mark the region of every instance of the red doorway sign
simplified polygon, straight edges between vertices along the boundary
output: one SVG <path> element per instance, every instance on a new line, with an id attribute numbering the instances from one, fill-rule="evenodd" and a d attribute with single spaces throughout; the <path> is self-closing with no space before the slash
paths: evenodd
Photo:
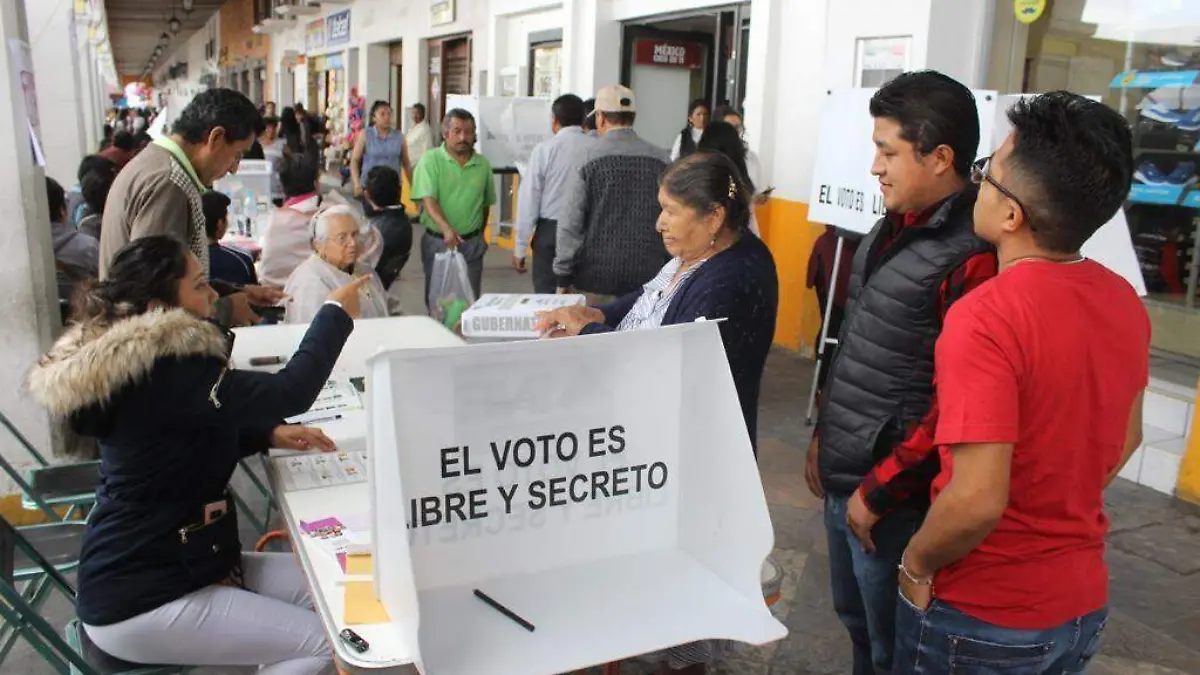
<path id="1" fill-rule="evenodd" d="M 703 46 L 696 43 L 665 40 L 650 40 L 644 39 L 636 41 L 634 61 L 636 65 L 647 65 L 694 69 L 700 69 L 703 65 Z"/>

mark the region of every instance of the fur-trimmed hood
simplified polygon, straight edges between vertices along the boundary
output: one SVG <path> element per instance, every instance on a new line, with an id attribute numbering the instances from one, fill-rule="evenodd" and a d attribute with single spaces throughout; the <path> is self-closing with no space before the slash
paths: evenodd
<path id="1" fill-rule="evenodd" d="M 156 310 L 119 320 L 109 325 L 90 323 L 73 324 L 28 374 L 27 386 L 34 399 L 57 417 L 71 416 L 91 407 L 103 405 L 122 389 L 145 378 L 159 359 L 195 356 L 208 356 L 224 360 L 228 358 L 229 343 L 219 328 L 180 309 Z"/>

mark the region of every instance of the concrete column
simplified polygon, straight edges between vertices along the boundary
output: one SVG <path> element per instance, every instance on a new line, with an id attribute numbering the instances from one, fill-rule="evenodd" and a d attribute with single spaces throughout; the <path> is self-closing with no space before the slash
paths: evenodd
<path id="1" fill-rule="evenodd" d="M 963 2 L 959 0 L 930 0 L 928 41 L 925 67 L 945 73 L 972 88 L 982 88 L 988 79 L 988 69 L 991 45 L 994 4 L 989 2 Z M 1010 2 L 1007 13 L 1012 14 Z"/>
<path id="2" fill-rule="evenodd" d="M 358 83 L 360 94 L 366 97 L 366 103 L 368 112 L 373 100 L 387 100 L 390 86 L 390 57 L 389 44 L 370 44 L 364 46 L 360 52 L 359 78 Z M 402 129 L 407 126 L 403 116 L 404 110 L 394 110 L 397 127 Z M 401 94 L 401 98 L 407 106 L 411 104 Z"/>
<path id="3" fill-rule="evenodd" d="M 566 0 L 563 5 L 564 22 L 563 31 L 563 91 L 572 91 L 584 98 L 592 97 L 599 87 L 618 83 L 620 75 L 621 49 L 621 24 L 611 18 L 607 3 L 601 0 Z"/>
<path id="4" fill-rule="evenodd" d="M 97 151 L 100 139 L 100 129 L 103 123 L 102 112 L 96 108 L 95 83 L 98 73 L 94 60 L 93 49 L 89 42 L 86 24 L 77 22 L 74 28 L 78 55 L 78 70 L 80 77 L 80 91 L 83 99 L 80 106 L 83 113 L 85 150 L 85 155 Z"/>
<path id="5" fill-rule="evenodd" d="M 46 172 L 69 188 L 87 148 L 84 120 L 80 113 L 87 96 L 81 84 L 75 40 L 74 0 L 39 0 L 26 5 L 29 40 L 33 53 L 34 70 L 44 74 L 38 91 L 41 122 L 44 129 L 43 142 L 47 165 Z"/>
<path id="6" fill-rule="evenodd" d="M 49 415 L 24 392 L 23 378 L 60 328 L 43 170 L 35 165 L 31 151 L 26 97 L 10 45 L 28 43 L 24 0 L 0 2 L 0 37 L 4 46 L 0 51 L 0 122 L 0 181 L 0 207 L 7 216 L 0 228 L 0 250 L 7 251 L 6 264 L 0 266 L 0 313 L 5 317 L 0 323 L 0 372 L 4 373 L 0 390 L 0 408 L 35 445 L 44 451 L 50 450 L 55 440 Z M 16 465 L 29 465 L 30 458 L 7 433 L 0 432 L 0 453 Z M 0 491 L 12 492 L 6 478 L 0 485 Z M 50 134 L 43 117 L 41 126 L 44 136 Z M 43 116 L 49 106 L 40 103 Z"/>
<path id="7" fill-rule="evenodd" d="M 740 57 L 747 60 L 747 78 L 742 84 L 745 93 L 744 102 L 744 120 L 747 128 L 746 141 L 750 148 L 756 151 L 763 167 L 773 167 L 775 159 L 775 144 L 764 142 L 778 132 L 788 133 L 784 130 L 776 130 L 777 111 L 776 98 L 776 69 L 771 65 L 780 63 L 784 53 L 782 43 L 784 38 L 781 27 L 785 0 L 753 0 L 751 7 L 750 36 L 748 52 Z"/>

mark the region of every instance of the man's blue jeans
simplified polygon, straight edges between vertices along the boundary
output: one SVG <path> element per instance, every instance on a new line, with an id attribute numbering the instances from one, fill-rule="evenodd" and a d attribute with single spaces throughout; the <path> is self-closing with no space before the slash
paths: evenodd
<path id="1" fill-rule="evenodd" d="M 974 618 L 937 599 L 924 611 L 917 610 L 906 598 L 898 597 L 896 623 L 896 649 L 893 674 L 898 675 L 938 675 L 951 673 L 965 675 L 1050 675 L 1083 673 L 1091 659 L 1099 651 L 1102 631 L 1107 619 L 1108 609 L 1104 608 L 1047 630 L 1022 630 L 1003 628 Z"/>
<path id="2" fill-rule="evenodd" d="M 846 519 L 848 496 L 827 494 L 825 501 L 825 521 L 828 539 L 834 609 L 849 632 L 853 646 L 853 675 L 889 675 L 892 671 L 892 660 L 895 635 L 896 601 L 898 590 L 898 566 L 904 549 L 921 524 L 923 514 L 910 509 L 899 510 L 882 518 L 871 533 L 877 552 L 868 554 L 849 529 Z"/>

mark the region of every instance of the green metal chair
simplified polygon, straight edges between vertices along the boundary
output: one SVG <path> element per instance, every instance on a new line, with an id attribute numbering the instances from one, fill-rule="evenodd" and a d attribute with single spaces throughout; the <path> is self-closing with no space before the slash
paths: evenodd
<path id="1" fill-rule="evenodd" d="M 0 455 L 0 468 L 22 489 L 23 505 L 28 510 L 41 510 L 53 521 L 72 519 L 80 510 L 88 510 L 95 503 L 95 490 L 100 481 L 99 461 L 89 461 L 52 465 L 15 426 L 5 414 L 0 413 L 0 422 L 35 461 L 37 465 L 22 477 L 9 462 Z M 68 506 L 66 514 L 60 516 L 53 507 Z"/>
<path id="2" fill-rule="evenodd" d="M 274 495 L 269 486 L 260 479 L 246 459 L 241 459 L 238 464 L 261 495 L 265 503 L 265 513 L 261 521 L 255 515 L 247 502 L 230 487 L 230 494 L 237 504 L 240 516 L 245 518 L 255 529 L 261 535 L 266 533 L 270 528 L 272 513 L 277 507 Z M 269 470 L 267 456 L 263 453 L 260 457 L 265 471 Z"/>
<path id="3" fill-rule="evenodd" d="M 30 587 L 36 585 L 46 589 L 56 588 L 74 604 L 77 592 L 60 570 L 64 565 L 55 559 L 67 554 L 68 540 L 61 536 L 63 530 L 78 523 L 55 523 L 27 528 L 15 528 L 0 516 L 0 618 L 4 622 L 0 629 L 5 645 L 0 664 L 17 638 L 24 638 L 59 675 L 173 675 L 187 672 L 186 668 L 178 666 L 146 666 L 126 663 L 107 655 L 91 644 L 77 618 L 68 623 L 65 641 L 40 614 L 40 607 L 46 593 L 30 593 Z M 25 591 L 17 590 L 21 580 L 28 580 Z M 73 560 L 78 558 L 78 541 L 75 541 Z M 45 537 L 46 532 L 55 532 L 56 537 Z"/>
<path id="4" fill-rule="evenodd" d="M 23 506 L 29 510 L 41 510 L 51 521 L 70 520 L 82 511 L 86 513 L 95 503 L 96 491 L 101 479 L 99 460 L 94 460 L 64 464 L 51 464 L 15 426 L 7 416 L 0 412 L 0 425 L 4 426 L 38 465 L 22 476 L 4 457 L 0 455 L 0 470 L 7 474 L 21 490 Z M 266 501 L 265 517 L 260 521 L 243 498 L 231 489 L 232 498 L 238 503 L 239 511 L 261 535 L 267 531 L 273 511 L 276 507 L 273 494 L 243 459 L 239 464 Z M 66 514 L 60 515 L 53 507 L 68 506 Z"/>

